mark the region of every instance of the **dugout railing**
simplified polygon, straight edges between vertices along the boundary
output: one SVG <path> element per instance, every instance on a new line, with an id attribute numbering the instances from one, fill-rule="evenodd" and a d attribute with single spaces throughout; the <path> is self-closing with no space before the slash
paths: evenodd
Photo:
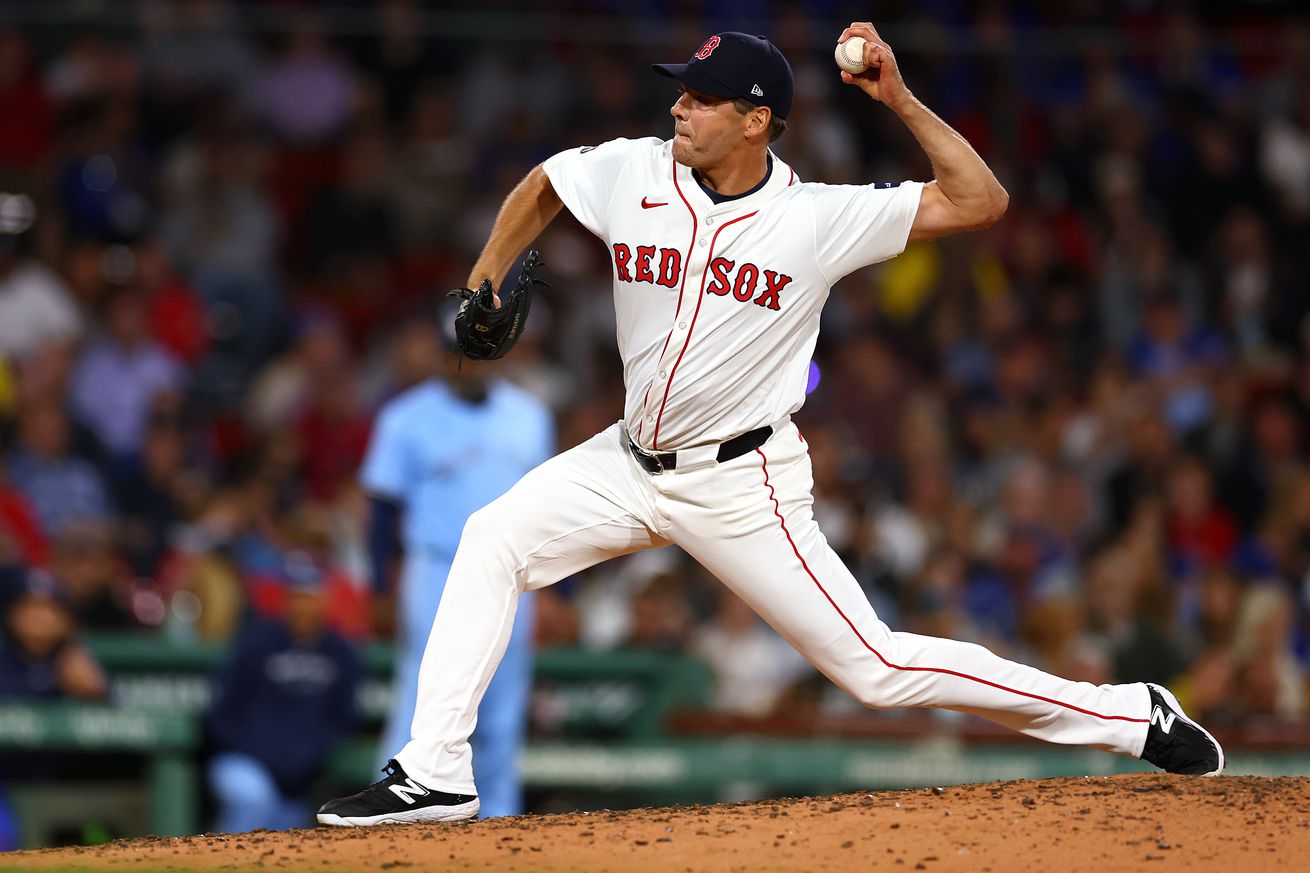
<path id="1" fill-rule="evenodd" d="M 855 715 L 833 717 L 792 709 L 764 721 L 727 717 L 706 712 L 712 678 L 697 660 L 683 655 L 646 651 L 597 652 L 554 648 L 537 653 L 533 736 L 522 761 L 525 784 L 531 790 L 560 792 L 571 798 L 601 797 L 608 803 L 696 801 L 748 794 L 819 793 L 1070 775 L 1105 775 L 1149 769 L 1127 758 L 1039 743 L 971 720 L 946 725 L 916 712 L 892 719 Z M 139 831 L 167 836 L 203 830 L 200 718 L 210 698 L 210 675 L 224 653 L 223 646 L 139 636 L 94 636 L 87 641 L 111 677 L 111 702 L 104 705 L 0 702 L 0 749 L 139 759 L 137 785 L 117 785 L 118 797 L 135 796 Z M 388 701 L 391 654 L 387 645 L 371 644 L 362 648 L 367 677 L 358 694 L 367 728 L 333 755 L 322 783 L 329 790 L 360 785 L 373 779 L 377 762 L 376 729 Z M 1310 734 L 1304 726 L 1255 726 L 1227 734 L 1231 772 L 1258 775 L 1310 775 Z M 20 812 L 43 824 L 58 819 L 61 796 L 57 785 L 28 783 L 11 786 Z M 24 843 L 40 845 L 42 834 L 27 832 Z"/>

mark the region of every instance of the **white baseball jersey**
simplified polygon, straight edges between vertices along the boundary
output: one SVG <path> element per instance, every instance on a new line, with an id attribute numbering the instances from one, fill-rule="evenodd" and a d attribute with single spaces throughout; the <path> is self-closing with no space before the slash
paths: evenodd
<path id="1" fill-rule="evenodd" d="M 788 415 L 800 407 L 822 307 L 833 281 L 903 250 L 920 201 L 922 185 L 843 186 L 803 183 L 778 158 L 759 189 L 715 205 L 686 167 L 674 163 L 668 142 L 623 139 L 558 154 L 543 164 L 556 191 L 579 221 L 604 240 L 612 258 L 619 338 L 627 389 L 625 420 L 528 472 L 508 493 L 468 518 L 425 652 L 410 742 L 395 756 L 408 775 L 425 786 L 457 794 L 475 794 L 470 743 L 480 700 L 509 641 L 519 597 L 607 559 L 675 543 L 737 594 L 828 677 L 869 707 L 931 706 L 979 715 L 1035 737 L 1140 756 L 1146 741 L 1151 702 L 1146 686 L 1075 683 L 999 657 L 977 645 L 894 631 L 883 623 L 814 520 L 809 449 Z M 647 449 L 684 452 L 706 460 L 651 473 L 629 450 L 628 436 Z M 715 445 L 767 424 L 775 429 L 754 449 L 719 462 Z"/>
<path id="2" fill-rule="evenodd" d="M 647 449 L 665 451 L 719 443 L 756 428 L 777 423 L 802 406 L 821 311 L 833 283 L 853 271 L 902 252 L 917 210 L 923 185 L 914 181 L 887 187 L 804 183 L 775 155 L 768 180 L 754 192 L 716 205 L 686 167 L 673 161 L 670 141 L 620 139 L 559 153 L 542 164 L 557 194 L 579 221 L 608 245 L 613 273 L 619 349 L 625 367 L 625 423 L 633 439 Z"/>

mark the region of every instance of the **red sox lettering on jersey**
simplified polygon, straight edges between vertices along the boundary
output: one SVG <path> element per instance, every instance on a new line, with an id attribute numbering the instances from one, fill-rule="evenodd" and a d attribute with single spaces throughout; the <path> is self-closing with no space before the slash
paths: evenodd
<path id="1" fill-rule="evenodd" d="M 716 204 L 688 168 L 673 161 L 670 142 L 653 139 L 621 140 L 559 153 L 543 164 L 554 188 L 575 217 L 607 244 L 612 263 L 619 346 L 625 369 L 625 423 L 634 440 L 647 449 L 665 451 L 720 442 L 759 427 L 781 421 L 801 406 L 821 313 L 832 283 L 856 269 L 888 258 L 903 250 L 918 206 L 922 184 L 910 182 L 897 186 L 840 186 L 801 182 L 790 167 L 772 153 L 770 173 L 761 188 L 742 196 Z"/>
<path id="2" fill-rule="evenodd" d="M 712 281 L 705 293 L 731 297 L 741 302 L 752 301 L 775 312 L 781 309 L 780 293 L 792 280 L 791 276 L 772 269 L 763 269 L 750 262 L 739 265 L 727 258 L 719 257 L 708 263 Z M 611 245 L 617 282 L 655 284 L 670 288 L 676 288 L 681 274 L 681 251 L 675 248 L 660 248 L 615 242 Z"/>

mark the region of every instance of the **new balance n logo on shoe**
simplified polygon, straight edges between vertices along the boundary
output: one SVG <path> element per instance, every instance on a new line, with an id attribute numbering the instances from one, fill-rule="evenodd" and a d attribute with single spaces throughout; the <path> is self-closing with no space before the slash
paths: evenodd
<path id="1" fill-rule="evenodd" d="M 1162 707 L 1158 705 L 1153 708 L 1150 720 L 1151 725 L 1156 725 L 1165 733 L 1170 733 L 1176 717 L 1176 713 L 1166 713 Z"/>
<path id="2" fill-rule="evenodd" d="M 421 797 L 429 794 L 428 790 L 415 782 L 412 778 L 407 778 L 404 783 L 389 786 L 390 790 L 399 798 L 405 802 L 412 805 L 415 797 Z"/>

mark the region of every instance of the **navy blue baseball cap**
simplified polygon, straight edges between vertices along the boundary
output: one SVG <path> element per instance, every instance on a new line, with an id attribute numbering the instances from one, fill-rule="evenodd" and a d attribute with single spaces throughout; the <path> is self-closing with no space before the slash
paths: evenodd
<path id="1" fill-rule="evenodd" d="M 794 85 L 792 70 L 784 56 L 767 38 L 739 32 L 725 32 L 710 36 L 686 64 L 655 64 L 651 67 L 657 73 L 679 81 L 689 88 L 714 96 L 726 98 L 741 98 L 757 105 L 769 107 L 775 116 L 785 120 L 792 105 Z"/>

